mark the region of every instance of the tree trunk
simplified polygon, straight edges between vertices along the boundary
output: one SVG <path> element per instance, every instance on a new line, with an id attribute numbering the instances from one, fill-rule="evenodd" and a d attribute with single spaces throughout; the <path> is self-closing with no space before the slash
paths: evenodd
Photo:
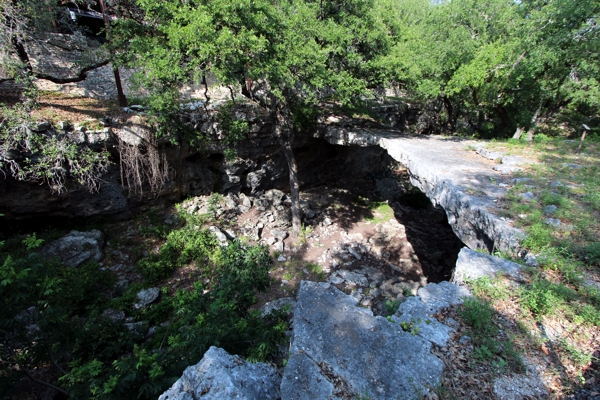
<path id="1" fill-rule="evenodd" d="M 529 131 L 528 129 L 528 134 L 526 140 L 531 141 L 533 140 L 533 136 L 537 122 L 538 117 L 542 107 L 543 101 L 543 99 L 541 99 L 539 105 L 534 114 L 531 121 L 531 125 Z"/>
<path id="2" fill-rule="evenodd" d="M 299 192 L 298 169 L 297 164 L 292 147 L 294 136 L 291 124 L 291 114 L 285 105 L 281 104 L 280 100 L 275 100 L 275 133 L 283 149 L 288 166 L 290 179 L 290 190 L 292 218 L 292 233 L 293 237 L 298 237 L 301 229 L 301 217 L 302 217 L 300 205 Z"/>
<path id="3" fill-rule="evenodd" d="M 515 132 L 512 138 L 517 140 L 520 139 L 525 129 L 519 126 Z"/>
<path id="4" fill-rule="evenodd" d="M 448 121 L 447 121 L 449 126 L 450 132 L 454 132 L 455 130 L 455 125 L 456 121 L 454 118 L 454 113 L 453 106 L 451 102 L 448 98 L 448 97 L 444 95 L 443 97 L 443 101 L 448 115 Z"/>
<path id="5" fill-rule="evenodd" d="M 292 146 L 292 141 L 287 138 L 281 137 L 280 142 L 283 148 L 288 165 L 290 180 L 291 205 L 292 217 L 292 232 L 294 237 L 298 237 L 301 229 L 301 212 L 299 194 L 299 183 L 297 173 L 297 165 Z"/>

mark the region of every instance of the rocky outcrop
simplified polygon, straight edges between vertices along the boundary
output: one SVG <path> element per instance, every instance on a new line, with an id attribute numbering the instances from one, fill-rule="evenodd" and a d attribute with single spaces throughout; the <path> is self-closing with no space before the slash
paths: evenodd
<path id="1" fill-rule="evenodd" d="M 98 262 L 102 260 L 104 256 L 102 249 L 104 245 L 104 235 L 98 230 L 93 230 L 89 232 L 72 231 L 67 235 L 46 245 L 39 253 L 49 257 L 56 257 L 60 259 L 66 267 L 74 268 L 86 262 L 91 261 Z"/>
<path id="2" fill-rule="evenodd" d="M 35 127 L 39 134 L 65 136 L 79 145 L 98 150 L 108 149 L 114 162 L 102 179 L 99 192 L 90 193 L 87 187 L 68 181 L 63 194 L 53 193 L 47 185 L 16 181 L 7 177 L 0 177 L 0 211 L 6 220 L 17 220 L 41 218 L 71 218 L 101 216 L 113 219 L 124 219 L 150 206 L 169 205 L 186 197 L 208 195 L 214 192 L 259 195 L 272 188 L 286 189 L 289 185 L 287 165 L 280 146 L 272 135 L 266 116 L 249 104 L 239 104 L 231 111 L 236 118 L 248 121 L 249 127 L 248 138 L 235 146 L 237 157 L 228 161 L 223 155 L 228 146 L 223 139 L 223 133 L 216 112 L 221 103 L 217 102 L 207 112 L 203 109 L 190 112 L 186 119 L 187 125 L 204 133 L 208 139 L 202 149 L 195 149 L 185 144 L 174 145 L 166 141 L 156 143 L 165 162 L 162 166 L 167 169 L 168 175 L 156 192 L 147 184 L 140 188 L 131 187 L 119 170 L 124 154 L 147 156 L 148 139 L 154 138 L 152 130 L 145 124 L 143 115 L 135 114 L 117 119 L 97 121 L 106 127 L 98 131 L 91 131 L 79 126 L 63 128 L 45 123 Z M 299 169 L 299 179 L 303 187 L 350 179 L 360 185 L 370 174 L 385 170 L 391 160 L 382 148 L 375 147 L 362 148 L 334 146 L 316 139 L 300 135 L 294 146 Z M 146 166 L 141 175 L 155 169 Z"/>
<path id="3" fill-rule="evenodd" d="M 341 398 L 360 396 L 375 399 L 401 398 L 405 399 L 418 398 L 440 384 L 443 367 L 442 361 L 430 353 L 430 342 L 403 330 L 399 324 L 395 324 L 382 317 L 374 316 L 370 310 L 357 306 L 356 299 L 343 293 L 329 283 L 319 283 L 303 281 L 298 294 L 294 317 L 294 328 L 290 351 L 291 355 L 286 368 L 281 386 L 282 399 Z"/>
<path id="4" fill-rule="evenodd" d="M 280 398 L 279 387 L 281 379 L 276 369 L 270 365 L 263 363 L 249 363 L 237 356 L 232 356 L 223 349 L 211 346 L 202 359 L 197 365 L 186 368 L 181 378 L 168 390 L 160 396 L 158 400 L 187 400 L 204 399 L 208 400 L 237 399 L 251 400 L 256 399 L 267 400 L 271 399 L 275 400 Z"/>
<path id="5" fill-rule="evenodd" d="M 362 125 L 356 127 L 334 116 L 322 121 L 314 136 L 319 139 L 299 135 L 294 147 L 299 167 L 300 184 L 304 186 L 354 179 L 354 186 L 361 186 L 366 177 L 382 170 L 382 165 L 397 162 L 407 167 L 411 183 L 422 191 L 435 205 L 443 208 L 456 235 L 471 249 L 518 251 L 524 234 L 513 226 L 512 222 L 500 217 L 496 203 L 506 192 L 502 173 L 494 170 L 492 162 L 467 151 L 467 146 L 478 146 L 478 143 L 451 138 L 402 135 L 392 131 L 382 131 Z M 207 195 L 213 192 L 259 194 L 271 188 L 285 189 L 289 186 L 286 161 L 273 135 L 266 114 L 250 104 L 238 104 L 231 112 L 236 119 L 248 121 L 248 139 L 235 146 L 238 158 L 232 161 L 225 160 L 223 154 L 227 146 L 216 112 L 221 103 L 217 102 L 206 109 L 201 108 L 190 112 L 186 119 L 188 125 L 204 133 L 209 139 L 201 152 L 184 145 L 174 146 L 168 143 L 158 143 L 171 174 L 161 186 L 158 194 L 146 188 L 143 195 L 127 196 L 115 166 L 104 178 L 100 193 L 90 194 L 82 187 L 71 187 L 68 194 L 54 195 L 46 187 L 6 180 L 0 181 L 0 210 L 9 220 L 29 217 L 68 216 L 73 217 L 99 215 L 121 218 L 128 216 L 140 206 L 158 200 L 168 204 L 187 196 Z M 121 145 L 138 146 L 143 144 L 142 136 L 153 137 L 139 116 L 133 116 L 97 134 L 92 132 L 75 132 L 71 135 L 83 145 L 101 148 L 105 145 L 118 160 Z M 382 177 L 377 184 L 383 188 L 395 186 Z"/>

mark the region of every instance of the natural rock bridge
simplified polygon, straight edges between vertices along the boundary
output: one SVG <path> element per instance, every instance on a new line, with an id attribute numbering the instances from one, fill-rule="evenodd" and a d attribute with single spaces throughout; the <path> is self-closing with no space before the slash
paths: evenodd
<path id="1" fill-rule="evenodd" d="M 392 158 L 406 166 L 410 174 L 411 183 L 425 193 L 435 205 L 441 206 L 446 212 L 449 222 L 457 236 L 471 249 L 484 249 L 517 252 L 524 233 L 513 227 L 511 222 L 501 217 L 497 203 L 506 192 L 506 185 L 500 186 L 504 180 L 502 174 L 518 168 L 520 160 L 480 150 L 481 156 L 468 149 L 482 145 L 478 142 L 451 137 L 405 135 L 391 131 L 350 129 L 329 126 L 318 135 L 334 145 L 355 146 L 379 146 L 385 149 Z M 490 157 L 502 159 L 503 164 L 496 164 Z"/>

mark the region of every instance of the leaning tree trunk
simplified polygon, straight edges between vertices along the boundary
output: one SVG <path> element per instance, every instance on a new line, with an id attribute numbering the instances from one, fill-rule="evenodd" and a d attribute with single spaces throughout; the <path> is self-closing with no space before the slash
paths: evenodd
<path id="1" fill-rule="evenodd" d="M 279 104 L 276 110 L 275 123 L 275 133 L 282 147 L 288 165 L 290 180 L 291 208 L 292 214 L 292 233 L 294 237 L 299 236 L 301 228 L 301 213 L 299 193 L 298 169 L 297 164 L 292 147 L 294 137 L 293 130 L 291 126 L 291 115 L 285 106 Z"/>
<path id="2" fill-rule="evenodd" d="M 541 99 L 539 105 L 534 114 L 531 121 L 529 130 L 527 131 L 527 135 L 526 140 L 528 141 L 532 141 L 533 139 L 534 131 L 537 121 L 538 116 L 543 104 L 543 99 Z M 515 139 L 520 139 L 523 134 L 526 130 L 524 128 L 519 126 L 514 134 L 512 138 Z"/>

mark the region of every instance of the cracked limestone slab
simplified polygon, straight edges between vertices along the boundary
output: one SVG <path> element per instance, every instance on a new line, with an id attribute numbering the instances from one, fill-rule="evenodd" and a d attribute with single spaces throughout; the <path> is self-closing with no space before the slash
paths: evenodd
<path id="1" fill-rule="evenodd" d="M 418 295 L 421 300 L 429 309 L 431 314 L 439 313 L 441 311 L 451 306 L 462 304 L 465 297 L 471 296 L 470 292 L 466 287 L 458 286 L 452 283 L 445 281 L 438 283 L 432 283 L 418 290 Z"/>
<path id="2" fill-rule="evenodd" d="M 463 298 L 471 295 L 468 289 L 464 287 L 460 287 L 449 282 L 444 281 L 438 284 L 432 283 L 424 287 L 419 289 L 417 297 L 410 297 L 400 305 L 398 310 L 392 318 L 396 322 L 406 327 L 408 331 L 420 336 L 433 343 L 442 347 L 446 345 L 450 337 L 450 333 L 454 331 L 450 326 L 440 323 L 437 319 L 430 317 L 451 306 L 463 303 Z"/>
<path id="3" fill-rule="evenodd" d="M 395 322 L 412 334 L 417 335 L 439 346 L 444 347 L 450 338 L 450 335 L 454 330 L 429 316 L 429 308 L 417 297 L 409 297 L 406 301 L 401 304 L 399 310 L 390 318 Z"/>
<path id="4" fill-rule="evenodd" d="M 401 325 L 393 323 L 382 317 L 374 316 L 369 309 L 358 307 L 355 299 L 343 293 L 330 284 L 302 281 L 297 298 L 294 328 L 290 350 L 293 366 L 312 362 L 314 365 L 303 370 L 320 371 L 310 376 L 297 376 L 298 368 L 290 367 L 285 369 L 281 389 L 283 400 L 303 398 L 303 385 L 295 385 L 296 381 L 307 382 L 325 379 L 334 387 L 331 397 L 354 396 L 363 396 L 373 399 L 388 399 L 392 398 L 417 399 L 440 384 L 443 371 L 443 362 L 431 353 L 431 342 L 402 330 Z M 319 391 L 330 386 L 321 382 Z"/>

